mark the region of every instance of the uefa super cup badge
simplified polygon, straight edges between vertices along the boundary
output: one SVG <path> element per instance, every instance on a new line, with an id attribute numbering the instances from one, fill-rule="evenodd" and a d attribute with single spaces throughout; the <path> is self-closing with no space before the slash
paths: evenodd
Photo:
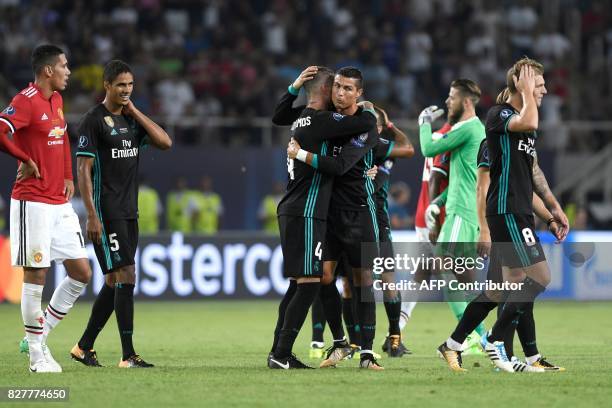
<path id="1" fill-rule="evenodd" d="M 60 120 L 64 120 L 64 116 L 62 108 L 58 108 L 57 110 L 58 116 L 62 119 Z"/>
<path id="2" fill-rule="evenodd" d="M 105 123 L 110 127 L 112 128 L 114 127 L 114 123 L 113 119 L 109 116 L 105 116 L 104 119 Z"/>

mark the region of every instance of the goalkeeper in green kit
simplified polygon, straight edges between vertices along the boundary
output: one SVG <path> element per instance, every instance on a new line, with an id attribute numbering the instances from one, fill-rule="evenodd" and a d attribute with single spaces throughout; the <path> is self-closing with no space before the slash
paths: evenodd
<path id="1" fill-rule="evenodd" d="M 443 137 L 433 141 L 431 123 L 444 114 L 443 110 L 433 106 L 425 108 L 419 116 L 420 140 L 422 154 L 428 158 L 447 151 L 451 152 L 450 175 L 448 188 L 439 196 L 431 201 L 425 215 L 428 227 L 435 223 L 441 207 L 446 205 L 446 217 L 437 241 L 438 248 L 443 247 L 445 252 L 457 256 L 465 256 L 476 257 L 476 247 L 479 237 L 479 227 L 476 198 L 477 156 L 481 142 L 486 138 L 485 128 L 475 113 L 475 108 L 481 95 L 481 91 L 476 83 L 468 79 L 457 79 L 451 83 L 449 95 L 446 101 L 448 112 L 447 119 L 452 129 Z M 450 292 L 447 299 L 450 307 L 457 319 L 460 320 L 468 303 L 462 293 Z M 467 337 L 464 354 L 482 354 L 479 344 L 480 336 L 487 334 L 484 327 L 481 323 L 475 331 L 479 334 Z M 457 275 L 459 281 L 466 276 Z"/>

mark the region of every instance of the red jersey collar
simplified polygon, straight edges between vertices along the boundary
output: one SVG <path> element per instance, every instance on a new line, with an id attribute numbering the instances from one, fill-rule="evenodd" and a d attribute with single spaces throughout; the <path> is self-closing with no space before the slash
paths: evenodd
<path id="1" fill-rule="evenodd" d="M 40 97 L 46 100 L 50 100 L 56 92 L 57 91 L 53 91 L 51 95 L 48 99 L 44 97 L 42 88 L 41 88 L 34 82 L 30 82 L 29 85 L 29 87 L 31 87 L 37 90 Z"/>

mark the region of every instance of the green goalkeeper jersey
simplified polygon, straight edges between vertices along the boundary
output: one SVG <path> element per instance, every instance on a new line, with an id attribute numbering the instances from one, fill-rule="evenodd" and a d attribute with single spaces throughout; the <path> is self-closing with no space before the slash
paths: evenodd
<path id="1" fill-rule="evenodd" d="M 486 138 L 485 129 L 479 118 L 475 116 L 467 120 L 456 123 L 446 135 L 436 141 L 432 140 L 432 132 L 431 125 L 426 123 L 420 126 L 420 142 L 423 155 L 427 157 L 433 157 L 438 154 L 449 151 L 451 152 L 450 175 L 446 205 L 446 213 L 459 215 L 464 219 L 478 226 L 476 195 L 477 157 L 481 141 Z"/>

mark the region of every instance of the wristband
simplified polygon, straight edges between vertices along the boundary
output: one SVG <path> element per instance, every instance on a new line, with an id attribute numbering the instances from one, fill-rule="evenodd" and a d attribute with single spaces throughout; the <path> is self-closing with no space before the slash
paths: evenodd
<path id="1" fill-rule="evenodd" d="M 556 219 L 553 217 L 552 217 L 548 219 L 547 222 L 547 227 L 550 228 L 550 225 L 554 222 L 556 222 Z"/>
<path id="2" fill-rule="evenodd" d="M 387 126 L 388 129 L 392 129 L 394 127 L 394 123 L 390 121 L 389 121 L 386 126 Z"/>
<path id="3" fill-rule="evenodd" d="M 302 162 L 306 162 L 306 157 L 307 159 L 308 152 L 302 149 L 298 149 L 300 150 L 297 152 L 296 159 Z"/>
<path id="4" fill-rule="evenodd" d="M 288 88 L 288 92 L 293 95 L 296 96 L 299 94 L 299 89 L 294 88 L 292 83 Z"/>

